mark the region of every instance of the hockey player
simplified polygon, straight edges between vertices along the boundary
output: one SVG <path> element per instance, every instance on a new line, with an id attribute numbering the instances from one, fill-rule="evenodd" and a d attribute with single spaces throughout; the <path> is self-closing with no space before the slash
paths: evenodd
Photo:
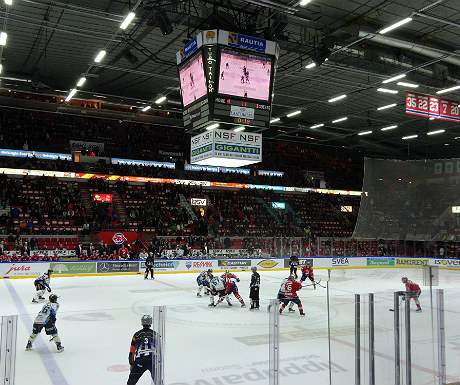
<path id="1" fill-rule="evenodd" d="M 255 266 L 251 267 L 251 269 L 252 273 L 250 285 L 250 295 L 251 305 L 250 310 L 255 310 L 253 309 L 259 310 L 259 300 L 260 280 L 260 276 L 258 272 L 257 274 L 257 268 L 258 267 Z"/>
<path id="2" fill-rule="evenodd" d="M 150 252 L 145 261 L 145 269 L 146 267 L 144 279 L 148 279 L 148 274 L 150 271 L 151 277 L 151 279 L 154 279 L 154 274 L 153 270 L 154 262 L 154 256 L 153 252 Z"/>
<path id="3" fill-rule="evenodd" d="M 291 301 L 297 304 L 300 312 L 300 316 L 305 316 L 303 309 L 302 304 L 297 294 L 297 290 L 301 290 L 302 286 L 300 282 L 295 281 L 294 275 L 291 275 L 285 285 L 284 290 L 284 299 L 282 300 L 282 304 L 279 313 L 282 314 L 282 312 L 288 303 Z"/>
<path id="4" fill-rule="evenodd" d="M 155 383 L 154 356 L 156 354 L 159 343 L 157 333 L 151 329 L 152 322 L 153 320 L 151 315 L 142 315 L 141 322 L 143 328 L 134 334 L 131 343 L 128 359 L 130 367 L 130 372 L 127 385 L 133 385 L 137 383 L 145 371 L 149 370 L 154 384 Z"/>
<path id="5" fill-rule="evenodd" d="M 302 283 L 308 278 L 312 283 L 315 290 L 316 288 L 316 283 L 315 283 L 313 270 L 309 262 L 306 262 L 306 263 L 302 268 L 301 270 L 302 274 L 300 281 L 300 283 Z"/>
<path id="6" fill-rule="evenodd" d="M 38 334 L 40 333 L 43 327 L 45 327 L 45 333 L 52 336 L 51 340 L 55 342 L 58 352 L 62 352 L 64 348 L 61 343 L 56 326 L 55 327 L 57 309 L 59 309 L 59 303 L 57 302 L 58 296 L 55 294 L 51 294 L 49 297 L 49 302 L 43 306 L 42 310 L 39 312 L 34 321 L 32 333 L 30 336 L 26 346 L 26 350 L 32 349 L 33 343 Z"/>
<path id="7" fill-rule="evenodd" d="M 219 303 L 221 302 L 221 298 L 223 299 L 225 296 L 225 285 L 224 280 L 220 277 L 215 276 L 212 280 L 211 278 L 210 287 L 210 294 L 211 292 L 210 301 L 211 301 L 209 305 L 208 306 L 214 307 Z M 218 301 L 214 304 L 214 296 L 215 296 L 218 295 L 219 297 Z M 229 302 L 229 299 L 227 299 L 227 302 Z M 231 304 L 228 305 L 231 306 Z"/>
<path id="8" fill-rule="evenodd" d="M 51 289 L 49 285 L 50 281 L 51 274 L 53 273 L 53 269 L 48 269 L 46 273 L 43 274 L 35 279 L 34 284 L 36 289 L 36 293 L 35 296 L 32 301 L 32 302 L 37 304 L 38 300 L 42 300 L 46 299 L 43 296 L 45 289 L 49 292 L 51 292 Z"/>
<path id="9" fill-rule="evenodd" d="M 421 291 L 420 286 L 416 283 L 413 282 L 406 277 L 402 277 L 402 281 L 405 285 L 406 289 L 406 293 L 410 298 L 414 299 L 417 309 L 416 308 L 417 313 L 422 311 L 419 300 L 419 295 L 420 297 Z"/>
<path id="10" fill-rule="evenodd" d="M 230 301 L 229 295 L 233 293 L 236 298 L 238 299 L 241 304 L 241 307 L 246 307 L 243 298 L 239 295 L 238 291 L 238 287 L 232 279 L 235 279 L 238 283 L 240 280 L 237 276 L 232 273 L 229 272 L 229 270 L 226 270 L 224 274 L 220 277 L 224 280 L 225 288 L 225 297 L 227 301 L 229 306 L 233 306 L 232 305 Z M 222 296 L 219 301 L 220 303 L 223 299 L 223 298 Z"/>
<path id="11" fill-rule="evenodd" d="M 206 295 L 209 295 L 210 287 L 210 283 L 213 278 L 212 269 L 207 269 L 209 270 L 205 270 L 200 273 L 196 280 L 198 285 L 198 288 L 197 297 L 201 297 L 201 291 L 203 287 L 206 287 L 205 292 Z"/>
<path id="12" fill-rule="evenodd" d="M 290 274 L 295 276 L 295 280 L 296 279 L 298 278 L 297 273 L 297 268 L 299 265 L 299 259 L 297 256 L 293 255 L 290 258 L 289 264 L 290 266 Z"/>

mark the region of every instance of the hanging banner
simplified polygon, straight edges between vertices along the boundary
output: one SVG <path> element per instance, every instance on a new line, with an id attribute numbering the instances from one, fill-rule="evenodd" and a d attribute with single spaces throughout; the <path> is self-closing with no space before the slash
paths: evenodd
<path id="1" fill-rule="evenodd" d="M 406 92 L 406 113 L 409 114 L 428 117 L 456 122 L 460 122 L 460 111 L 459 102 L 428 95 L 411 92 Z"/>

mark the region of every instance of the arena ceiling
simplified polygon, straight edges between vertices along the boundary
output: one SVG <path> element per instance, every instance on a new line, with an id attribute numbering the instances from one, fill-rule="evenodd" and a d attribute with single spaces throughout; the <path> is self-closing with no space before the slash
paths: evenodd
<path id="1" fill-rule="evenodd" d="M 180 112 L 179 83 L 175 58 L 175 53 L 201 29 L 220 28 L 275 40 L 281 47 L 274 93 L 273 118 L 280 117 L 279 121 L 263 132 L 264 136 L 276 139 L 299 141 L 336 148 L 345 147 L 368 154 L 396 157 L 433 157 L 458 155 L 460 147 L 460 123 L 414 116 L 405 113 L 405 91 L 409 89 L 394 82 L 382 85 L 382 81 L 405 72 L 404 81 L 419 85 L 412 91 L 433 95 L 440 90 L 460 84 L 460 2 L 456 0 L 312 0 L 305 6 L 298 1 L 276 0 L 179 1 L 63 0 L 1 0 L 1 30 L 7 32 L 7 44 L 1 48 L 1 88 L 66 96 L 82 75 L 88 79 L 75 97 L 94 100 L 99 94 L 105 100 L 142 107 L 164 94 L 168 98 L 162 108 Z M 382 29 L 410 16 L 412 21 L 384 34 L 379 33 Z M 120 24 L 131 10 L 136 17 L 125 30 L 120 29 Z M 329 59 L 320 65 L 310 69 L 304 68 L 315 59 L 321 61 L 321 53 Z M 460 100 L 460 89 L 443 95 L 446 99 Z M 108 53 L 101 62 L 95 64 L 94 59 L 102 48 Z M 382 86 L 397 90 L 397 95 L 376 91 Z M 333 103 L 327 101 L 344 93 L 347 97 Z M 285 116 L 296 109 L 302 113 L 291 118 Z M 446 131 L 432 136 L 426 133 L 438 130 Z M 383 110 L 377 108 L 392 104 L 397 106 Z M 343 116 L 348 119 L 337 123 L 331 122 Z M 388 130 L 380 130 L 393 124 L 399 127 Z M 401 139 L 410 135 L 419 135 L 413 139 Z M 366 131 L 373 131 L 366 135 L 357 135 Z"/>

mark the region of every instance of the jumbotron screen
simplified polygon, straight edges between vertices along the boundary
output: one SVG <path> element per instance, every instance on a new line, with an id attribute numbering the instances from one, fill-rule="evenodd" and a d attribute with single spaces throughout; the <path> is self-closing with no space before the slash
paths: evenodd
<path id="1" fill-rule="evenodd" d="M 207 92 L 202 59 L 201 50 L 194 55 L 184 64 L 179 69 L 179 73 L 182 93 L 183 105 L 185 107 L 197 100 L 206 94 Z"/>
<path id="2" fill-rule="evenodd" d="M 268 101 L 270 96 L 270 84 L 272 67 L 272 63 L 269 57 L 239 51 L 227 48 L 222 48 L 220 58 L 220 67 L 218 89 L 218 93 L 228 95 L 258 100 Z"/>

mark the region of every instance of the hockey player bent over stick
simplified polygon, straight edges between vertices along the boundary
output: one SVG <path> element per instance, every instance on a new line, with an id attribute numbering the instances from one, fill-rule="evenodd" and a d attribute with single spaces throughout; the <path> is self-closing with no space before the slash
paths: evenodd
<path id="1" fill-rule="evenodd" d="M 32 333 L 29 338 L 27 343 L 26 350 L 32 349 L 33 343 L 38 334 L 39 334 L 44 326 L 47 335 L 51 335 L 51 340 L 55 341 L 58 352 L 62 352 L 64 348 L 61 344 L 61 342 L 56 326 L 55 327 L 57 309 L 59 309 L 59 303 L 57 302 L 58 296 L 52 293 L 49 297 L 49 302 L 43 306 L 42 310 L 39 312 L 34 321 Z"/>
<path id="2" fill-rule="evenodd" d="M 285 298 L 282 300 L 282 304 L 279 313 L 281 314 L 288 303 L 292 301 L 292 302 L 297 304 L 300 312 L 300 316 L 305 316 L 303 309 L 302 304 L 297 294 L 297 290 L 301 290 L 302 286 L 300 282 L 295 281 L 295 277 L 291 275 L 285 285 L 284 294 Z"/>
<path id="3" fill-rule="evenodd" d="M 209 270 L 205 270 L 200 273 L 196 280 L 198 285 L 198 288 L 197 297 L 201 297 L 201 291 L 204 286 L 205 288 L 205 294 L 208 295 L 210 291 L 210 282 L 213 278 L 212 269 L 207 269 Z"/>
<path id="4" fill-rule="evenodd" d="M 50 281 L 51 274 L 53 273 L 53 269 L 48 269 L 47 272 L 36 278 L 34 282 L 34 285 L 36 289 L 36 293 L 34 298 L 33 298 L 32 302 L 36 303 L 40 300 L 46 299 L 43 296 L 45 289 L 49 292 L 51 292 L 52 291 L 49 285 Z"/>

